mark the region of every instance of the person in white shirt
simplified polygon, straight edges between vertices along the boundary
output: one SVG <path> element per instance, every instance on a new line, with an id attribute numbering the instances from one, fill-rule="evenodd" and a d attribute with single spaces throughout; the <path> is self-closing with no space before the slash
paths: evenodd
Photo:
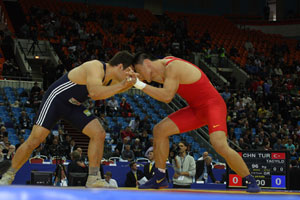
<path id="1" fill-rule="evenodd" d="M 114 96 L 112 96 L 110 100 L 107 102 L 107 107 L 108 105 L 110 114 L 115 115 L 119 109 L 119 104 L 117 100 L 116 100 Z"/>
<path id="2" fill-rule="evenodd" d="M 111 178 L 112 177 L 112 173 L 109 171 L 107 171 L 104 176 L 105 180 L 107 184 L 106 186 L 110 188 L 118 188 L 118 185 L 116 180 Z"/>

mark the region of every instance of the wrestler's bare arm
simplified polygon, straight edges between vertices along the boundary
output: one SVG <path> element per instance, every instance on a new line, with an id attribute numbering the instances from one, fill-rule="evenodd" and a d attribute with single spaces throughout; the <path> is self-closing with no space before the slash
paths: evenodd
<path id="1" fill-rule="evenodd" d="M 128 87 L 126 80 L 110 86 L 103 86 L 102 80 L 104 75 L 104 72 L 101 67 L 102 63 L 98 61 L 94 60 L 94 61 L 87 62 L 83 64 L 85 68 L 86 74 L 86 83 L 90 98 L 94 100 L 105 99 L 110 97 L 114 95 L 124 88 Z"/>
<path id="2" fill-rule="evenodd" d="M 165 80 L 163 86 L 163 88 L 159 88 L 148 85 L 143 89 L 143 93 L 144 92 L 153 98 L 159 101 L 161 101 L 167 103 L 171 102 L 175 95 L 178 89 L 179 85 L 179 81 L 178 72 L 175 65 L 170 64 L 166 70 L 165 75 Z"/>

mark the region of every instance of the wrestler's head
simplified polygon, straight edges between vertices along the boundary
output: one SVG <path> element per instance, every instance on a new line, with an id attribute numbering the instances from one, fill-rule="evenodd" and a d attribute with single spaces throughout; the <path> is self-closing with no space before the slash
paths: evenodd
<path id="1" fill-rule="evenodd" d="M 132 68 L 133 55 L 127 51 L 120 51 L 114 55 L 108 62 L 109 65 L 116 68 L 115 78 L 119 81 L 121 81 L 125 79 L 126 75 L 126 70 L 131 67 Z"/>
<path id="2" fill-rule="evenodd" d="M 157 59 L 145 53 L 138 53 L 136 54 L 135 55 L 132 64 L 132 65 L 136 72 L 140 75 L 139 78 L 141 81 L 145 80 L 149 83 L 151 82 L 153 77 L 152 76 L 152 61 L 158 60 Z"/>

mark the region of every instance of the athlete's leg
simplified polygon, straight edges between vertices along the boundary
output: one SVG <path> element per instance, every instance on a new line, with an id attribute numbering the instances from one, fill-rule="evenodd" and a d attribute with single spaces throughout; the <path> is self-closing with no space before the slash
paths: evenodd
<path id="1" fill-rule="evenodd" d="M 154 141 L 153 143 L 154 147 L 153 149 L 155 161 L 155 165 L 157 168 L 164 169 L 166 168 L 166 163 L 169 153 L 169 136 L 179 133 L 179 129 L 173 121 L 167 117 L 154 126 L 153 131 Z"/>
<path id="2" fill-rule="evenodd" d="M 24 164 L 29 158 L 35 148 L 39 146 L 45 139 L 49 133 L 50 131 L 47 129 L 38 125 L 34 125 L 30 135 L 26 141 L 17 149 L 16 153 L 13 158 L 11 166 L 6 173 L 5 173 L 0 181 L 0 185 L 4 185 L 9 184 L 13 181 L 15 174 Z"/>
<path id="3" fill-rule="evenodd" d="M 259 186 L 257 184 L 255 178 L 251 175 L 247 166 L 241 156 L 235 151 L 231 148 L 229 146 L 227 142 L 227 137 L 225 132 L 223 131 L 215 131 L 210 134 L 210 141 L 214 148 L 220 155 L 224 157 L 229 166 L 239 175 L 247 180 L 247 192 L 260 192 L 261 190 Z"/>
<path id="4" fill-rule="evenodd" d="M 45 140 L 48 135 L 50 131 L 47 129 L 38 125 L 34 125 L 30 135 L 26 141 L 18 148 L 14 157 L 12 160 L 12 168 L 19 170 L 23 165 L 29 158 L 35 148 L 36 148 Z"/>
<path id="5" fill-rule="evenodd" d="M 106 135 L 105 131 L 98 120 L 99 119 L 94 119 L 87 124 L 82 131 L 85 135 L 89 136 L 90 139 L 88 148 L 88 152 L 89 166 L 92 167 L 100 167 L 100 163 L 103 155 L 104 144 L 105 136 Z"/>
<path id="6" fill-rule="evenodd" d="M 88 123 L 83 129 L 82 132 L 88 136 L 90 137 L 89 145 L 88 149 L 89 169 L 89 175 L 86 183 L 86 187 L 106 187 L 107 185 L 105 181 L 101 180 L 100 171 L 100 164 L 103 154 L 105 135 L 105 131 L 98 120 L 99 119 L 94 119 Z"/>
<path id="7" fill-rule="evenodd" d="M 213 147 L 216 151 L 219 154 L 225 159 L 228 164 L 236 173 L 242 177 L 247 177 L 250 173 L 247 166 L 241 156 L 234 150 L 228 145 L 226 133 L 223 131 L 216 131 L 210 134 L 210 141 Z"/>
<path id="8" fill-rule="evenodd" d="M 204 125 L 201 121 L 197 119 L 190 107 L 186 107 L 172 114 L 164 119 L 156 125 L 153 130 L 154 142 L 154 152 L 155 164 L 158 169 L 155 169 L 155 173 L 153 177 L 143 185 L 139 186 L 140 189 L 149 189 L 153 188 L 155 189 L 168 187 L 168 182 L 165 177 L 166 177 L 165 170 L 166 166 L 166 162 L 169 154 L 169 136 L 180 133 L 192 130 L 200 127 Z"/>

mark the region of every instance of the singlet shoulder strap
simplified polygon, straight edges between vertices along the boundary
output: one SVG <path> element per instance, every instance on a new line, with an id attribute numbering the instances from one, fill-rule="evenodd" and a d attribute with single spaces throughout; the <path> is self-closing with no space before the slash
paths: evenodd
<path id="1" fill-rule="evenodd" d="M 106 74 L 106 63 L 101 61 L 102 65 L 103 63 L 104 76 L 102 82 L 104 82 Z M 108 81 L 107 86 L 111 84 L 112 80 L 109 80 L 109 83 Z"/>
<path id="2" fill-rule="evenodd" d="M 171 56 L 167 56 L 169 57 L 165 57 L 164 59 L 169 59 L 171 60 L 167 61 L 166 65 L 167 65 L 172 62 L 176 60 L 182 60 L 182 59 Z"/>

